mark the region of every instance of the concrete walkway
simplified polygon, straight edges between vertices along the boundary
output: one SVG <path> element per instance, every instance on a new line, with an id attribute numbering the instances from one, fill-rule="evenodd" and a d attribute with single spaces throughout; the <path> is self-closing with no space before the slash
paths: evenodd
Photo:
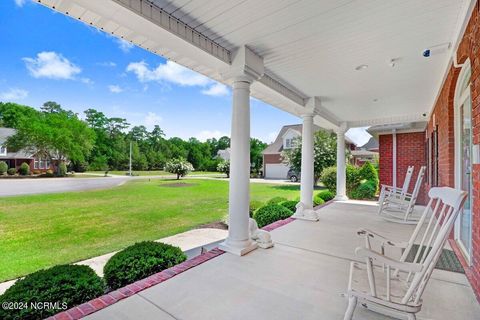
<path id="1" fill-rule="evenodd" d="M 86 319 L 237 319 L 241 320 L 258 319 L 290 320 L 295 319 L 343 319 L 347 302 L 343 295 L 347 287 L 350 260 L 355 260 L 354 251 L 356 246 L 362 245 L 363 240 L 355 236 L 355 230 L 361 227 L 368 227 L 394 239 L 407 240 L 414 227 L 387 222 L 376 215 L 376 206 L 355 202 L 333 203 L 320 210 L 320 221 L 316 223 L 297 220 L 272 232 L 276 247 L 266 250 L 258 249 L 243 257 L 224 254 L 178 275 L 173 278 L 140 292 L 113 305 L 90 315 Z M 480 307 L 464 274 L 435 270 L 423 296 L 425 304 L 417 319 L 453 320 L 480 319 Z M 353 319 L 360 320 L 377 320 L 390 318 L 372 312 L 358 305 Z"/>
<path id="2" fill-rule="evenodd" d="M 204 228 L 200 229 L 195 229 L 157 240 L 156 241 L 165 243 L 180 247 L 186 254 L 189 258 L 196 255 L 200 254 L 201 247 L 205 247 L 207 251 L 211 249 L 216 245 L 227 237 L 228 230 L 208 228 Z M 90 266 L 99 276 L 103 276 L 103 268 L 107 261 L 117 252 L 113 252 L 104 255 L 81 261 L 75 264 Z M 15 280 L 0 283 L 0 294 L 2 294 L 17 281 Z"/>

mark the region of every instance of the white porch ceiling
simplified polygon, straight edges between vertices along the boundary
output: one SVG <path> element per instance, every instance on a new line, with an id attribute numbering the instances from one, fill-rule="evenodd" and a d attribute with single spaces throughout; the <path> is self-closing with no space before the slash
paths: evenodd
<path id="1" fill-rule="evenodd" d="M 310 0 L 152 0 L 153 4 L 178 20 L 224 51 L 205 52 L 166 28 L 162 28 L 141 6 L 151 6 L 148 0 L 112 0 L 96 1 L 82 0 L 41 0 L 42 3 L 124 38 L 217 80 L 221 81 L 221 73 L 228 65 L 230 55 L 244 44 L 263 58 L 268 77 L 252 86 L 252 93 L 256 97 L 293 114 L 299 114 L 303 107 L 302 99 L 319 95 L 324 108 L 323 117 L 315 118 L 316 124 L 329 128 L 337 127 L 339 121 L 347 121 L 353 126 L 359 126 L 426 119 L 421 115 L 431 110 L 450 60 L 452 49 L 425 59 L 422 55 L 423 50 L 440 44 L 451 43 L 454 48 L 471 4 L 471 0 Z M 363 64 L 369 65 L 367 69 L 356 71 L 356 67 Z M 396 59 L 395 67 L 388 66 L 391 59 Z"/>

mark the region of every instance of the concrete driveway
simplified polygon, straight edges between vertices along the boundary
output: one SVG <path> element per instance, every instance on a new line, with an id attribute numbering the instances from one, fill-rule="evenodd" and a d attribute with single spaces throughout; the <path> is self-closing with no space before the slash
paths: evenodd
<path id="1" fill-rule="evenodd" d="M 79 191 L 97 189 L 105 189 L 120 185 L 130 178 L 126 177 L 99 177 L 97 178 L 49 178 L 27 179 L 0 179 L 0 197 L 19 195 L 36 194 L 54 193 L 74 191 Z"/>

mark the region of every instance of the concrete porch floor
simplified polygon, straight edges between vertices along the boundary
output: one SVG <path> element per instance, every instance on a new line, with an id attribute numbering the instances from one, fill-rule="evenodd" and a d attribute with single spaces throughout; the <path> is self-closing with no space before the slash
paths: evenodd
<path id="1" fill-rule="evenodd" d="M 348 201 L 334 203 L 320 209 L 320 221 L 316 223 L 296 220 L 272 232 L 276 247 L 266 250 L 258 249 L 243 257 L 224 254 L 196 267 L 186 271 L 167 281 L 142 291 L 111 306 L 90 315 L 87 319 L 274 319 L 342 319 L 347 303 L 342 294 L 346 291 L 350 261 L 355 259 L 354 249 L 363 243 L 361 238 L 356 237 L 355 232 L 359 227 L 367 227 L 393 239 L 407 240 L 414 227 L 387 222 L 375 214 L 378 207 L 369 203 Z M 436 270 L 423 296 L 424 305 L 417 319 L 454 320 L 480 319 L 480 307 L 465 276 L 461 274 Z M 391 319 L 364 309 L 359 305 L 355 312 L 354 319 Z"/>

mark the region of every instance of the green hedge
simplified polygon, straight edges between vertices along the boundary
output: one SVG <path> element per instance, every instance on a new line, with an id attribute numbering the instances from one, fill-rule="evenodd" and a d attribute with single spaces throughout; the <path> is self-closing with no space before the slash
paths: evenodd
<path id="1" fill-rule="evenodd" d="M 351 192 L 351 198 L 356 199 L 371 199 L 375 198 L 376 193 L 377 189 L 377 182 L 373 180 L 368 180 L 360 184 L 360 185 L 357 189 Z"/>
<path id="2" fill-rule="evenodd" d="M 269 204 L 265 206 L 258 209 L 254 214 L 254 218 L 257 222 L 259 229 L 274 222 L 288 218 L 292 216 L 293 212 L 283 206 L 276 204 Z"/>
<path id="3" fill-rule="evenodd" d="M 313 204 L 314 206 L 318 206 L 324 204 L 325 202 L 321 197 L 320 198 L 318 194 L 313 197 Z"/>
<path id="4" fill-rule="evenodd" d="M 279 204 L 284 207 L 288 209 L 294 213 L 296 210 L 296 206 L 298 203 L 298 201 L 291 200 L 287 200 L 287 201 L 280 202 Z"/>
<path id="5" fill-rule="evenodd" d="M 103 281 L 89 266 L 75 265 L 61 265 L 33 273 L 19 280 L 2 295 L 0 297 L 0 303 L 26 303 L 28 307 L 32 303 L 41 303 L 45 302 L 54 303 L 58 303 L 56 308 L 42 308 L 36 309 L 32 307 L 11 309 L 0 308 L 0 319 L 42 319 L 95 298 L 101 295 L 105 292 L 105 286 Z"/>
<path id="6" fill-rule="evenodd" d="M 250 202 L 249 209 L 249 214 L 251 218 L 252 218 L 255 211 L 261 207 L 265 205 L 263 202 L 255 200 L 251 200 Z"/>
<path id="7" fill-rule="evenodd" d="M 146 241 L 137 243 L 115 254 L 110 259 L 104 267 L 104 277 L 107 284 L 110 288 L 115 289 L 119 288 L 178 264 L 186 260 L 186 255 L 182 252 L 180 248 L 166 244 L 150 241 Z"/>
<path id="8" fill-rule="evenodd" d="M 28 164 L 24 162 L 24 163 L 21 164 L 18 170 L 19 174 L 24 176 L 29 174 L 30 172 L 30 168 Z"/>
<path id="9" fill-rule="evenodd" d="M 4 175 L 7 171 L 8 170 L 8 166 L 6 162 L 4 161 L 0 161 L 0 175 Z"/>
<path id="10" fill-rule="evenodd" d="M 15 175 L 16 173 L 16 169 L 14 168 L 10 168 L 7 170 L 7 174 L 11 176 Z"/>
<path id="11" fill-rule="evenodd" d="M 325 201 L 326 202 L 331 200 L 334 199 L 335 195 L 334 193 L 329 190 L 323 190 L 317 193 L 318 198 L 319 197 Z"/>
<path id="12" fill-rule="evenodd" d="M 287 201 L 288 199 L 284 197 L 275 197 L 271 199 L 267 202 L 268 205 L 273 204 L 279 204 L 280 202 Z"/>

